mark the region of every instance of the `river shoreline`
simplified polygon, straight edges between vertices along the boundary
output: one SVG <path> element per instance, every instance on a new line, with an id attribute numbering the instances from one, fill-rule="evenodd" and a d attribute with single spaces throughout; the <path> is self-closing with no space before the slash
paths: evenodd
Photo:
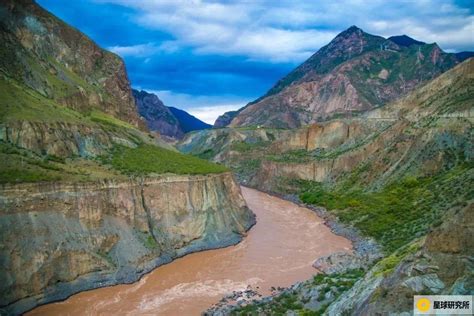
<path id="1" fill-rule="evenodd" d="M 241 184 L 241 187 L 245 187 L 260 191 L 272 196 L 285 200 L 305 208 L 309 209 L 317 214 L 320 218 L 324 219 L 324 224 L 336 235 L 349 239 L 353 245 L 355 254 L 362 257 L 367 257 L 371 259 L 370 263 L 382 257 L 383 255 L 380 245 L 372 238 L 363 236 L 355 227 L 344 224 L 333 214 L 332 214 L 323 207 L 313 205 L 302 202 L 296 194 L 284 194 L 272 191 L 265 190 L 255 187 Z"/>
<path id="2" fill-rule="evenodd" d="M 160 258 L 159 262 L 154 266 L 149 269 L 141 271 L 128 275 L 128 277 L 122 281 L 112 280 L 107 280 L 100 282 L 100 284 L 93 283 L 86 285 L 86 289 L 82 290 L 78 289 L 77 291 L 69 293 L 65 298 L 60 294 L 57 299 L 54 295 L 47 298 L 47 302 L 43 304 L 37 305 L 27 310 L 19 312 L 13 311 L 13 314 L 35 315 L 34 311 L 38 308 L 51 304 L 64 302 L 66 301 L 75 295 L 89 292 L 101 289 L 109 288 L 120 285 L 130 285 L 141 281 L 145 277 L 151 273 L 156 269 L 174 262 L 175 260 L 180 259 L 193 254 L 212 250 L 225 249 L 239 244 L 246 236 L 241 236 L 238 238 L 233 238 L 226 240 L 214 245 L 210 245 L 199 247 L 195 247 L 189 251 L 174 257 L 168 256 L 164 259 Z M 256 225 L 256 221 L 245 231 L 248 232 Z"/>

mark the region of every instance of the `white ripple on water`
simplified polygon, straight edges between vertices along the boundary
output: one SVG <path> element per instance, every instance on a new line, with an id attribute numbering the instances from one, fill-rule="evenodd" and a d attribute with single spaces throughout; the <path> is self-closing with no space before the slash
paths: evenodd
<path id="1" fill-rule="evenodd" d="M 179 300 L 188 299 L 194 297 L 198 297 L 207 296 L 211 297 L 216 296 L 222 296 L 233 291 L 242 291 L 246 289 L 248 285 L 253 286 L 264 280 L 257 278 L 251 278 L 244 281 L 237 282 L 229 279 L 221 280 L 207 280 L 203 282 L 199 281 L 179 284 L 162 292 L 159 296 L 149 295 L 143 298 L 139 305 L 139 310 L 145 312 L 154 310 L 158 310 L 160 306 L 171 302 L 175 300 Z"/>

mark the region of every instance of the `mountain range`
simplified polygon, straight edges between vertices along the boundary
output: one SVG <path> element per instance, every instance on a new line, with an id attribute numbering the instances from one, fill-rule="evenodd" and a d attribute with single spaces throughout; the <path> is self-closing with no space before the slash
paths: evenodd
<path id="1" fill-rule="evenodd" d="M 337 35 L 329 44 L 323 47 L 307 60 L 276 83 L 266 94 L 237 111 L 225 114 L 217 119 L 215 127 L 230 126 L 259 126 L 286 128 L 292 128 L 335 117 L 351 116 L 384 105 L 411 91 L 421 84 L 430 80 L 457 64 L 469 56 L 469 52 L 458 54 L 446 53 L 436 43 L 430 44 L 415 40 L 405 35 L 386 38 L 369 34 L 355 26 L 351 27 Z"/>

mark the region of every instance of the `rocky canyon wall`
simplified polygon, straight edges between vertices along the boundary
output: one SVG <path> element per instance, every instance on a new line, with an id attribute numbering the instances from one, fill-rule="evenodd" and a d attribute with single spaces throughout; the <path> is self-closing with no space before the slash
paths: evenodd
<path id="1" fill-rule="evenodd" d="M 125 181 L 109 181 L 81 183 L 48 183 L 3 185 L 0 191 L 0 252 L 2 271 L 0 275 L 0 313 L 18 314 L 44 303 L 64 299 L 76 292 L 114 284 L 134 282 L 141 276 L 156 267 L 191 252 L 236 244 L 255 222 L 254 214 L 247 208 L 231 173 L 201 176 L 179 176 L 175 175 Z"/>

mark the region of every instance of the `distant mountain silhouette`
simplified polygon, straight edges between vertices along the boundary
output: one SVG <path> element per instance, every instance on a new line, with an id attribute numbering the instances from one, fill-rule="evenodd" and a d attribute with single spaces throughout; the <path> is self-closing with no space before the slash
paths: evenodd
<path id="1" fill-rule="evenodd" d="M 397 36 L 392 36 L 387 39 L 401 46 L 409 47 L 412 45 L 425 45 L 426 43 L 414 39 L 406 35 L 401 35 Z"/>
<path id="2" fill-rule="evenodd" d="M 207 129 L 212 127 L 213 126 L 202 121 L 190 114 L 183 110 L 173 107 L 168 107 L 171 112 L 176 118 L 179 122 L 182 131 L 185 133 L 192 131 L 198 130 Z"/>
<path id="3" fill-rule="evenodd" d="M 467 51 L 463 51 L 455 54 L 460 62 L 461 62 L 469 58 L 474 57 L 474 52 Z"/>
<path id="4" fill-rule="evenodd" d="M 149 129 L 152 131 L 157 131 L 162 135 L 178 139 L 183 137 L 184 134 L 190 131 L 212 128 L 212 126 L 200 120 L 183 110 L 167 106 L 154 94 L 143 90 L 139 91 L 134 89 L 132 90 L 139 113 L 145 119 Z"/>

